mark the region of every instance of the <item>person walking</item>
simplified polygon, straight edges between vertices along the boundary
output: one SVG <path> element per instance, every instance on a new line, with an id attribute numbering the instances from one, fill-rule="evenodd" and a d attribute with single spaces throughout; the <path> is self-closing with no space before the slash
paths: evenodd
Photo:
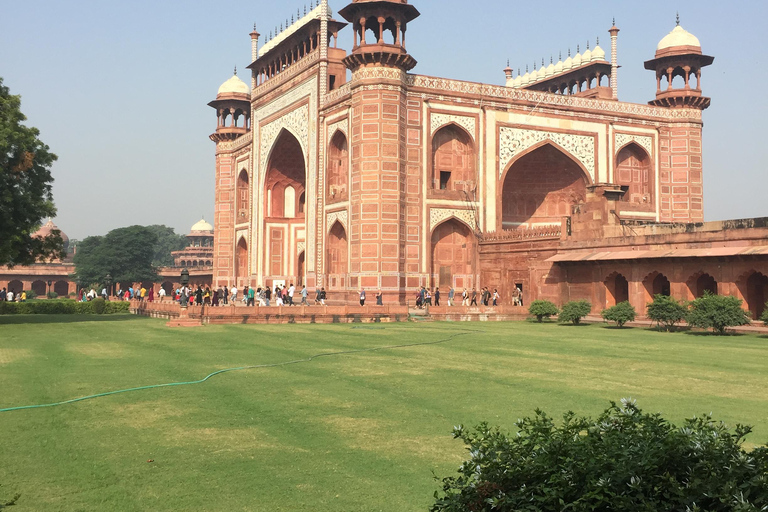
<path id="1" fill-rule="evenodd" d="M 466 289 L 463 289 L 462 296 L 462 306 L 468 306 L 469 296 L 469 295 Z"/>
<path id="2" fill-rule="evenodd" d="M 230 291 L 231 295 L 231 299 L 232 305 L 236 305 L 236 303 L 238 291 L 237 285 L 233 285 L 233 286 Z"/>
<path id="3" fill-rule="evenodd" d="M 308 292 L 305 285 L 304 284 L 300 293 L 301 297 L 302 297 L 301 301 L 301 305 L 307 306 L 309 305 L 307 300 L 308 294 Z"/>
<path id="4" fill-rule="evenodd" d="M 448 299 L 448 306 L 454 306 L 454 300 L 455 292 L 453 287 L 451 286 L 449 290 Z"/>
<path id="5" fill-rule="evenodd" d="M 497 289 L 494 289 L 493 296 L 492 295 L 493 302 L 493 306 L 497 306 L 497 302 L 499 298 L 500 297 Z"/>
<path id="6" fill-rule="evenodd" d="M 287 292 L 288 305 L 293 306 L 294 304 L 294 300 L 293 300 L 295 292 L 295 287 L 293 283 L 292 284 L 291 282 Z"/>
<path id="7" fill-rule="evenodd" d="M 147 301 L 151 303 L 154 302 L 154 287 L 150 287 L 150 288 L 147 295 Z M 106 287 L 102 292 L 102 296 L 106 296 Z"/>
<path id="8" fill-rule="evenodd" d="M 363 306 L 364 306 L 366 298 L 366 294 L 364 289 L 361 289 L 359 293 L 360 301 L 360 305 Z"/>
<path id="9" fill-rule="evenodd" d="M 316 288 L 316 291 L 315 304 L 320 304 L 321 298 L 321 292 L 319 288 Z"/>
<path id="10" fill-rule="evenodd" d="M 270 302 L 272 295 L 271 288 L 269 287 L 265 287 L 264 291 L 266 306 L 268 307 L 270 306 Z"/>
<path id="11" fill-rule="evenodd" d="M 253 287 L 249 287 L 248 290 L 248 297 L 247 306 L 255 306 L 255 291 Z"/>
<path id="12" fill-rule="evenodd" d="M 432 295 L 430 291 L 431 290 L 425 289 L 425 304 L 428 306 L 432 306 Z"/>
<path id="13" fill-rule="evenodd" d="M 439 287 L 436 287 L 434 295 L 434 304 L 435 306 L 439 306 L 440 304 L 440 294 Z"/>
<path id="14" fill-rule="evenodd" d="M 477 306 L 477 292 L 475 288 L 473 288 L 471 294 L 471 300 L 469 305 L 471 306 L 473 305 Z"/>
<path id="15" fill-rule="evenodd" d="M 321 305 L 325 305 L 325 302 L 327 297 L 326 292 L 324 287 L 322 287 L 321 290 L 320 295 L 320 299 Z"/>
<path id="16" fill-rule="evenodd" d="M 376 305 L 381 306 L 383 306 L 383 295 L 381 290 L 379 290 L 376 295 L 375 297 L 376 299 Z"/>

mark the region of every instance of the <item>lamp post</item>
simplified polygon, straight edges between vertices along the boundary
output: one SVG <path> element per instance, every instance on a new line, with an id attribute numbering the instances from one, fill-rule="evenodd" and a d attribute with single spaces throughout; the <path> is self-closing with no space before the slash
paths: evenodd
<path id="1" fill-rule="evenodd" d="M 109 272 L 105 277 L 105 287 L 107 291 L 107 300 L 111 295 L 112 277 Z"/>
<path id="2" fill-rule="evenodd" d="M 51 294 L 51 290 L 52 280 L 48 279 L 50 280 L 47 281 L 48 291 L 46 298 L 50 298 Z"/>
<path id="3" fill-rule="evenodd" d="M 181 273 L 180 279 L 180 283 L 182 287 L 182 292 L 180 298 L 180 306 L 186 308 L 188 304 L 188 297 L 186 289 L 189 283 L 189 272 L 187 268 L 184 268 Z"/>

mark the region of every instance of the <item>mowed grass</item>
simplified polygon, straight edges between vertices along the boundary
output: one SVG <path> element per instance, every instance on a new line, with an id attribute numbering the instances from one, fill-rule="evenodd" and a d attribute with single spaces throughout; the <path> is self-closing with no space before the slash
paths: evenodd
<path id="1" fill-rule="evenodd" d="M 314 354 L 447 340 L 443 343 L 321 357 L 308 362 L 221 374 L 202 384 L 125 393 L 56 407 L 0 413 L 0 500 L 20 491 L 19 511 L 119 510 L 124 511 L 425 511 L 439 485 L 432 476 L 452 475 L 467 454 L 462 444 L 450 437 L 454 424 L 472 425 L 485 420 L 512 430 L 514 421 L 540 407 L 555 417 L 568 410 L 595 416 L 613 400 L 631 396 L 647 411 L 660 412 L 674 421 L 710 411 L 725 422 L 754 424 L 750 444 L 768 442 L 768 339 L 756 336 L 717 337 L 659 333 L 640 329 L 609 329 L 600 325 L 577 327 L 529 323 L 468 323 L 233 326 L 168 329 L 163 321 L 129 316 L 116 316 L 74 321 L 76 317 L 0 317 L 0 408 L 53 402 L 123 388 L 199 379 L 213 371 L 236 366 L 270 364 L 304 359 Z"/>

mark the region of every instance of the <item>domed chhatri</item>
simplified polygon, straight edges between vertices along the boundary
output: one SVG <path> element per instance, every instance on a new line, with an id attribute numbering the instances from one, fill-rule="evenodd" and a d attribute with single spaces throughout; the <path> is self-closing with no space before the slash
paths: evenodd
<path id="1" fill-rule="evenodd" d="M 678 24 L 674 29 L 661 40 L 657 46 L 657 52 L 668 49 L 678 47 L 689 47 L 698 48 L 701 52 L 701 45 L 699 39 Z"/>
<path id="2" fill-rule="evenodd" d="M 219 96 L 233 94 L 243 94 L 250 97 L 250 87 L 238 77 L 236 73 L 221 85 L 218 90 L 217 97 Z"/>
<path id="3" fill-rule="evenodd" d="M 46 223 L 37 230 L 33 235 L 35 237 L 43 238 L 51 234 L 53 230 L 59 230 L 60 235 L 64 242 L 64 249 L 68 249 L 69 240 L 68 236 L 62 231 L 49 219 Z"/>
<path id="4" fill-rule="evenodd" d="M 194 224 L 191 228 L 190 233 L 204 233 L 213 232 L 214 229 L 212 225 L 203 219 Z"/>

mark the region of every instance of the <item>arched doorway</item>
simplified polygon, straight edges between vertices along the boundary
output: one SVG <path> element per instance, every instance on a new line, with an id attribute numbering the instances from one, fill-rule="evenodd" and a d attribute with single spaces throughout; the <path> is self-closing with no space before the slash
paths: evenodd
<path id="1" fill-rule="evenodd" d="M 614 272 L 605 280 L 606 292 L 606 306 L 611 307 L 615 305 L 629 300 L 629 287 L 627 279 L 621 273 Z"/>
<path id="2" fill-rule="evenodd" d="M 53 287 L 53 291 L 60 297 L 67 297 L 69 292 L 69 283 L 66 281 L 57 281 Z"/>
<path id="3" fill-rule="evenodd" d="M 571 214 L 572 206 L 583 202 L 586 196 L 586 189 L 589 179 L 578 163 L 565 153 L 550 143 L 546 143 L 521 157 L 509 168 L 503 183 L 501 199 L 502 229 L 512 229 L 542 225 L 560 224 L 563 217 Z"/>
<path id="4" fill-rule="evenodd" d="M 642 209 L 655 209 L 654 196 L 655 181 L 650 158 L 647 152 L 635 143 L 630 143 L 618 152 L 616 163 L 615 180 L 617 184 L 628 188 L 621 201 L 631 204 L 633 208 L 638 207 Z"/>
<path id="5" fill-rule="evenodd" d="M 174 289 L 173 285 L 174 284 L 169 281 L 164 281 L 166 282 L 163 282 L 161 287 L 165 292 L 168 297 L 173 297 L 174 293 Z"/>
<path id="6" fill-rule="evenodd" d="M 20 294 L 23 290 L 23 282 L 19 280 L 13 280 L 8 283 L 8 286 L 7 291 L 11 291 L 15 294 Z"/>
<path id="7" fill-rule="evenodd" d="M 239 174 L 237 181 L 237 190 L 236 194 L 237 204 L 237 223 L 247 222 L 249 215 L 250 206 L 249 193 L 249 179 L 247 171 L 244 168 Z"/>
<path id="8" fill-rule="evenodd" d="M 348 270 L 348 244 L 346 231 L 340 222 L 336 221 L 332 227 L 327 238 L 326 263 L 326 270 L 329 277 L 329 287 L 342 287 Z"/>
<path id="9" fill-rule="evenodd" d="M 263 229 L 265 234 L 264 257 L 269 278 L 287 279 L 296 274 L 295 260 L 287 256 L 297 249 L 299 228 L 305 224 L 305 210 L 303 202 L 305 195 L 305 158 L 299 142 L 288 130 L 281 130 L 273 147 L 267 166 L 265 181 L 265 217 Z"/>
<path id="10" fill-rule="evenodd" d="M 698 298 L 703 296 L 707 292 L 714 295 L 718 294 L 718 284 L 714 277 L 706 273 L 698 273 L 691 277 L 688 282 L 689 289 L 694 298 Z"/>
<path id="11" fill-rule="evenodd" d="M 465 224 L 454 218 L 441 223 L 434 229 L 431 239 L 431 268 L 432 286 L 439 286 L 447 289 L 453 287 L 460 290 L 465 288 L 470 289 L 473 285 L 473 276 L 475 272 L 474 264 L 476 260 L 476 241 L 473 233 Z"/>
<path id="12" fill-rule="evenodd" d="M 304 285 L 305 263 L 305 252 L 302 251 L 298 257 L 297 268 L 297 285 L 300 286 Z"/>
<path id="13" fill-rule="evenodd" d="M 475 169 L 476 165 L 475 151 L 471 136 L 463 129 L 454 124 L 450 124 L 438 130 L 434 135 L 432 141 L 432 178 L 431 189 L 448 192 L 455 191 L 462 195 L 466 192 L 473 201 L 477 182 Z"/>
<path id="14" fill-rule="evenodd" d="M 45 281 L 38 280 L 31 283 L 31 290 L 39 297 L 45 297 L 47 293 L 47 286 Z"/>
<path id="15" fill-rule="evenodd" d="M 745 283 L 746 289 L 744 294 L 748 309 L 752 313 L 752 319 L 759 319 L 765 308 L 765 304 L 768 299 L 768 277 L 760 272 L 752 272 L 747 278 Z"/>
<path id="16" fill-rule="evenodd" d="M 349 171 L 348 162 L 349 158 L 347 138 L 342 131 L 337 131 L 332 137 L 328 153 L 327 186 L 327 193 L 326 198 L 329 203 L 344 201 L 348 200 L 348 177 Z"/>
<path id="17" fill-rule="evenodd" d="M 671 287 L 670 282 L 666 276 L 658 272 L 653 272 L 647 276 L 643 283 L 646 290 L 646 297 L 648 301 L 652 301 L 655 295 L 659 295 L 671 296 Z"/>
<path id="18" fill-rule="evenodd" d="M 245 283 L 245 279 L 248 275 L 248 245 L 246 239 L 241 237 L 237 244 L 236 253 L 236 276 L 237 280 L 241 285 Z"/>

